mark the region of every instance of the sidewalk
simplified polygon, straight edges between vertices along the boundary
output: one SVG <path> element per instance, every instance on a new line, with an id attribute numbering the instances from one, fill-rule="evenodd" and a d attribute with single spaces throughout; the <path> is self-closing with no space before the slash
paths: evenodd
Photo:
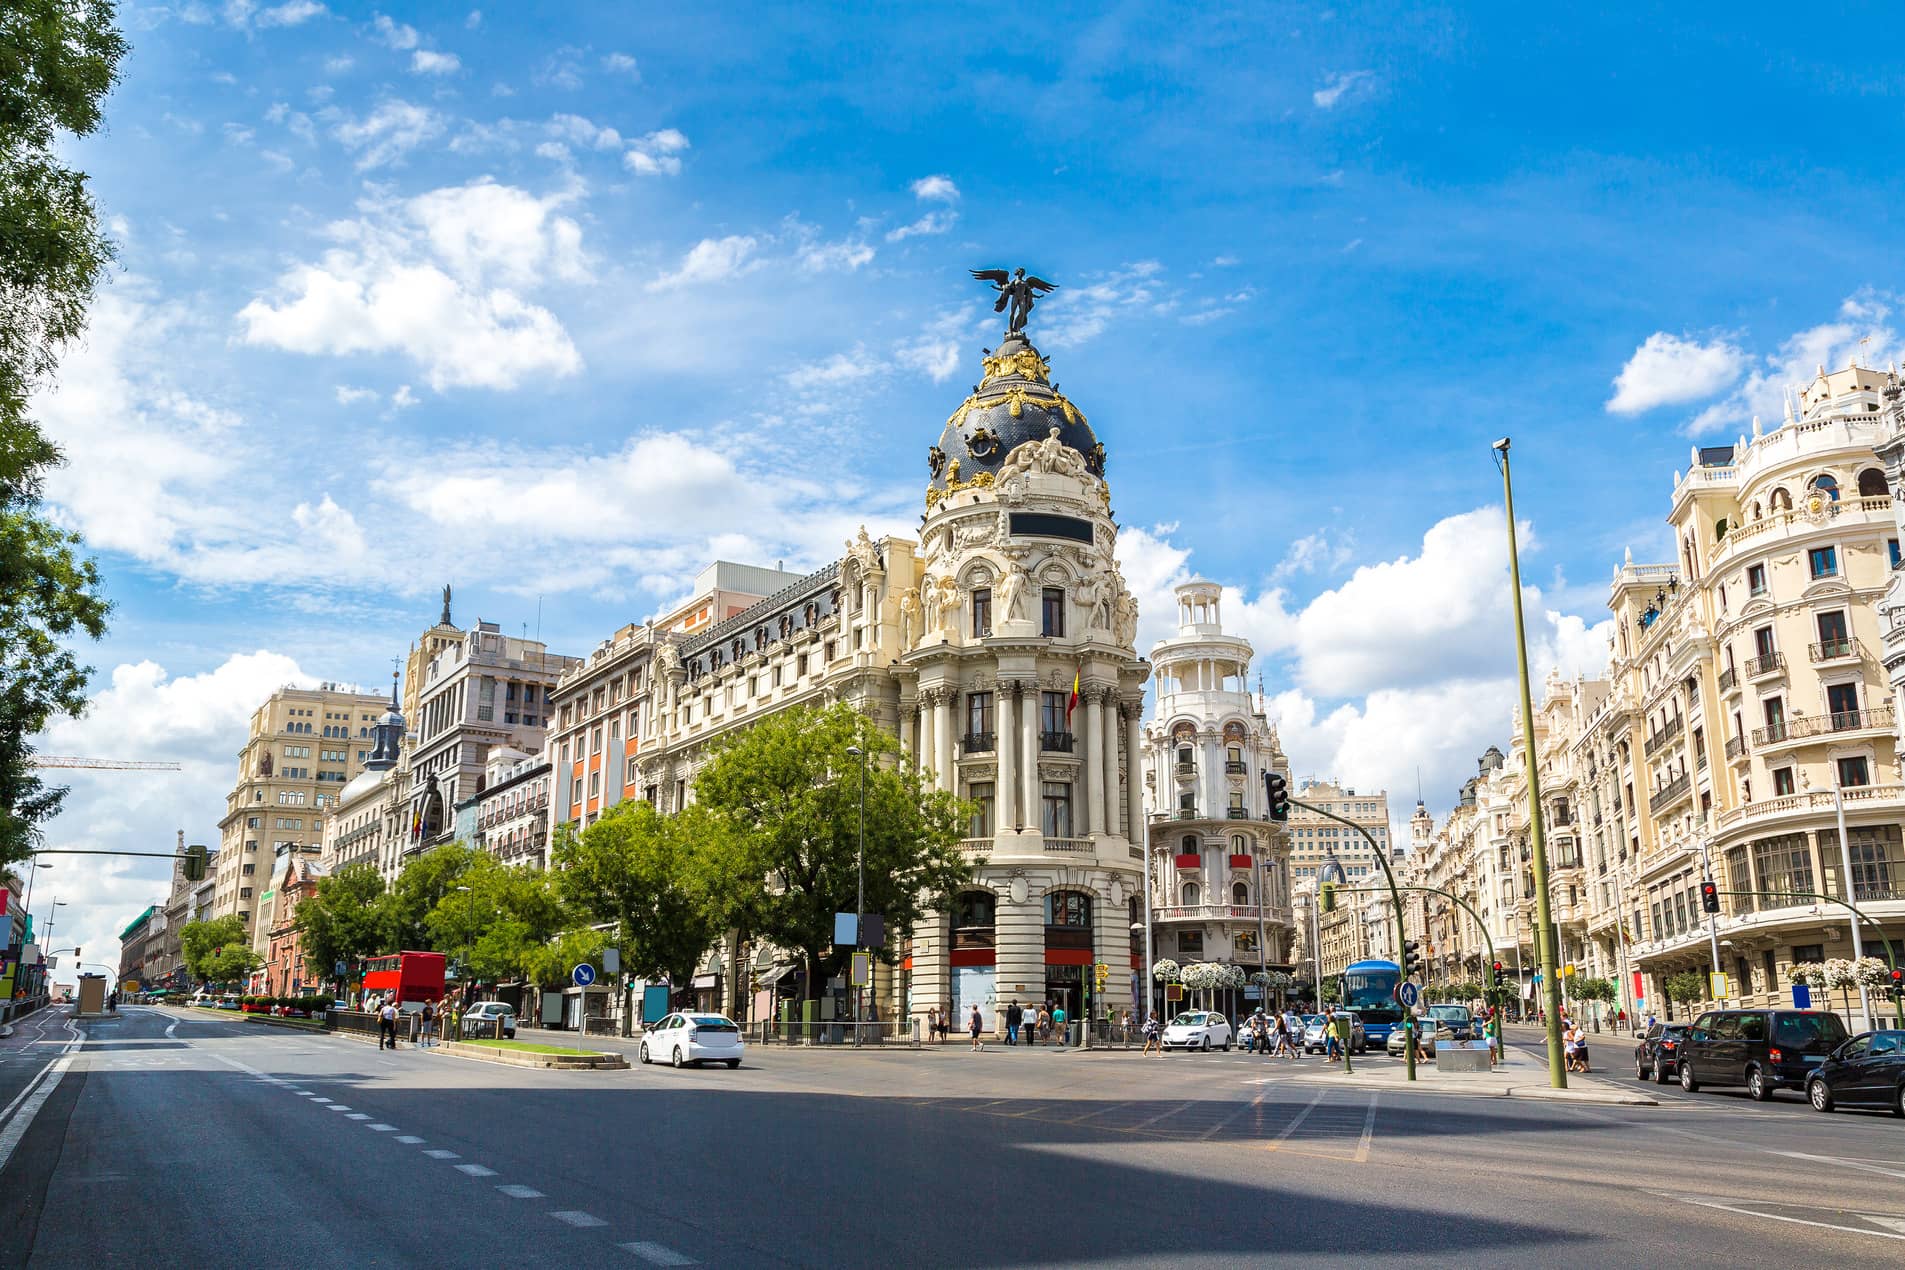
<path id="1" fill-rule="evenodd" d="M 1487 1073 L 1439 1073 L 1432 1058 L 1417 1065 L 1417 1080 L 1412 1084 L 1406 1079 L 1406 1066 L 1402 1061 L 1372 1054 L 1354 1058 L 1353 1071 L 1346 1075 L 1339 1064 L 1317 1063 L 1310 1071 L 1291 1073 L 1290 1083 L 1391 1090 L 1397 1092 L 1445 1094 L 1476 1097 L 1501 1097 L 1623 1105 L 1659 1105 L 1657 1101 L 1637 1089 L 1595 1076 L 1569 1075 L 1567 1089 L 1551 1088 L 1545 1059 L 1509 1044 L 1504 1061 Z"/>

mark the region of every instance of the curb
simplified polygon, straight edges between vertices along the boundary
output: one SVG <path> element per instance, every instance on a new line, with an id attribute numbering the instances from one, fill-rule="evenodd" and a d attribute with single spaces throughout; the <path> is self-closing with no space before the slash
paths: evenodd
<path id="1" fill-rule="evenodd" d="M 619 1054 L 599 1052 L 587 1058 L 571 1055 L 554 1055 L 489 1048 L 466 1042 L 443 1042 L 429 1048 L 454 1056 L 508 1065 L 555 1070 L 627 1070 L 629 1065 L 625 1057 Z"/>

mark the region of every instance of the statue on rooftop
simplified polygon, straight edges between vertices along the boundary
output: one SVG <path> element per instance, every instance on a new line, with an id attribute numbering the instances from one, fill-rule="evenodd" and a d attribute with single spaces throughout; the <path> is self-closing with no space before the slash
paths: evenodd
<path id="1" fill-rule="evenodd" d="M 1007 312 L 1009 305 L 1007 335 L 1022 333 L 1037 297 L 1057 289 L 1057 285 L 1034 276 L 1029 278 L 1022 267 L 1010 273 L 1003 269 L 969 270 L 974 279 L 992 284 L 998 295 L 994 312 Z"/>

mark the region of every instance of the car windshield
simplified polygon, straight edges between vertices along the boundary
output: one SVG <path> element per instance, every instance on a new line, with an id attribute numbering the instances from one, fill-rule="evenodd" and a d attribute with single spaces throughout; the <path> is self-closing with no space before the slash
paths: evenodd
<path id="1" fill-rule="evenodd" d="M 1173 1021 L 1173 1026 L 1201 1026 L 1206 1020 L 1206 1015 L 1202 1013 L 1187 1013 L 1177 1016 Z"/>
<path id="2" fill-rule="evenodd" d="M 1848 1038 L 1847 1030 L 1837 1014 L 1819 1013 L 1815 1014 L 1788 1014 L 1778 1016 L 1774 1039 L 1777 1044 L 1799 1048 L 1825 1050 L 1833 1049 Z"/>
<path id="3" fill-rule="evenodd" d="M 1429 1015 L 1441 1020 L 1465 1022 L 1470 1021 L 1471 1015 L 1467 1007 L 1458 1005 L 1437 1005 L 1429 1007 Z"/>
<path id="4" fill-rule="evenodd" d="M 690 1022 L 696 1026 L 705 1027 L 734 1027 L 734 1023 L 722 1016 L 700 1015 L 702 1016 L 690 1016 Z"/>

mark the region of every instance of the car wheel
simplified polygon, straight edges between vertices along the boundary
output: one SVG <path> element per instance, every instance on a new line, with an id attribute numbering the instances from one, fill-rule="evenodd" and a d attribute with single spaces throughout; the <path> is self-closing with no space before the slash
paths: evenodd
<path id="1" fill-rule="evenodd" d="M 1762 1069 L 1754 1065 L 1746 1072 L 1746 1087 L 1750 1097 L 1755 1101 L 1763 1102 L 1772 1100 L 1775 1090 Z"/>
<path id="2" fill-rule="evenodd" d="M 1834 1102 L 1830 1091 L 1823 1080 L 1815 1078 L 1807 1084 L 1807 1098 L 1815 1110 L 1824 1113 L 1834 1110 Z"/>
<path id="3" fill-rule="evenodd" d="M 740 1059 L 731 1059 L 726 1061 L 725 1059 L 727 1067 L 731 1070 L 737 1070 L 740 1065 Z"/>
<path id="4" fill-rule="evenodd" d="M 640 1047 L 638 1057 L 641 1064 L 646 1065 L 650 1064 L 651 1060 L 648 1046 L 645 1041 Z"/>
<path id="5" fill-rule="evenodd" d="M 1896 1090 L 1891 1109 L 1894 1115 L 1905 1119 L 1905 1083 L 1901 1083 L 1900 1087 Z"/>
<path id="6" fill-rule="evenodd" d="M 1636 1059 L 1636 1076 L 1638 1080 L 1645 1081 L 1648 1079 L 1649 1073 L 1644 1061 L 1637 1056 Z"/>
<path id="7" fill-rule="evenodd" d="M 1656 1084 L 1667 1084 L 1670 1078 L 1661 1058 L 1656 1055 L 1652 1067 L 1652 1077 Z"/>
<path id="8" fill-rule="evenodd" d="M 1232 1049 L 1232 1042 L 1228 1040 L 1222 1046 L 1223 1051 L 1227 1053 Z"/>
<path id="9" fill-rule="evenodd" d="M 1698 1092 L 1699 1084 L 1693 1074 L 1691 1067 L 1683 1059 L 1678 1066 L 1679 1083 L 1684 1092 Z"/>
<path id="10" fill-rule="evenodd" d="M 1202 1044 L 1202 1051 L 1207 1054 L 1212 1048 L 1209 1035 L 1207 1034 L 1203 1037 Z"/>
<path id="11" fill-rule="evenodd" d="M 685 1064 L 684 1054 L 680 1047 L 676 1047 L 672 1056 L 672 1066 L 678 1069 L 682 1068 Z"/>

